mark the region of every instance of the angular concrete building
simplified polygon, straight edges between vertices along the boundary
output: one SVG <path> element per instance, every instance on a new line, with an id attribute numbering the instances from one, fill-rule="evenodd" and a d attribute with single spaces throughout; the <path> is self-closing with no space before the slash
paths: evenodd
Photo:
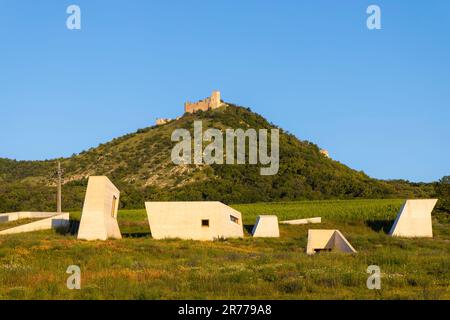
<path id="1" fill-rule="evenodd" d="M 252 233 L 253 237 L 273 237 L 277 238 L 280 237 L 279 226 L 278 221 L 278 217 L 274 215 L 262 215 L 257 218 L 256 224 L 254 225 Z"/>
<path id="2" fill-rule="evenodd" d="M 401 208 L 389 234 L 392 236 L 409 238 L 420 237 L 426 237 L 431 238 L 433 237 L 432 224 L 432 219 L 431 214 L 438 200 L 436 199 L 424 199 L 422 200 L 407 200 Z"/>
<path id="3" fill-rule="evenodd" d="M 154 239 L 163 239 L 176 238 L 188 240 L 210 240 L 232 238 L 241 238 L 244 234 L 241 213 L 220 202 L 146 202 L 145 204 L 151 232 Z"/>
<path id="4" fill-rule="evenodd" d="M 338 250 L 345 253 L 356 253 L 356 251 L 339 230 L 309 230 L 308 233 L 307 254 L 312 255 L 318 252 L 323 251 L 329 251 Z"/>
<path id="5" fill-rule="evenodd" d="M 0 235 L 5 235 L 22 233 L 31 232 L 54 229 L 64 228 L 68 228 L 70 223 L 69 217 L 69 213 L 59 213 L 37 212 L 15 212 L 17 213 L 0 214 L 0 222 L 4 222 L 15 221 L 22 219 L 42 219 L 37 221 L 7 229 L 0 231 Z"/>
<path id="6" fill-rule="evenodd" d="M 117 216 L 119 205 L 120 192 L 108 178 L 104 176 L 91 176 L 89 179 L 81 219 L 78 234 L 78 239 L 89 240 L 105 240 L 111 238 L 122 239 L 117 220 Z"/>

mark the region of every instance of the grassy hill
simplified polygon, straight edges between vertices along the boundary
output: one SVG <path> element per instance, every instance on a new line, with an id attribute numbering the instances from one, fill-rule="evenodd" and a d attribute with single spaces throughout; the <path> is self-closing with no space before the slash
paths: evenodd
<path id="1" fill-rule="evenodd" d="M 260 176 L 259 165 L 193 165 L 177 166 L 171 162 L 170 155 L 175 142 L 171 142 L 171 133 L 178 128 L 185 128 L 193 132 L 193 120 L 202 120 L 204 131 L 209 127 L 222 129 L 229 128 L 255 129 L 264 128 L 268 129 L 276 127 L 262 117 L 246 108 L 230 105 L 214 110 L 192 114 L 186 114 L 177 120 L 161 126 L 152 126 L 121 137 L 68 158 L 40 161 L 16 161 L 8 159 L 0 159 L 0 212 L 22 210 L 52 210 L 55 206 L 55 182 L 50 179 L 55 170 L 57 161 L 60 160 L 65 171 L 65 180 L 63 190 L 63 209 L 68 210 L 81 208 L 88 176 L 93 175 L 106 175 L 122 190 L 121 201 L 122 208 L 142 208 L 145 200 L 218 200 L 227 203 L 242 203 L 312 199 L 342 199 L 361 198 L 424 197 L 430 196 L 433 192 L 432 186 L 425 184 L 413 184 L 403 181 L 385 181 L 377 180 L 322 155 L 318 147 L 310 142 L 300 140 L 290 133 L 280 129 L 280 169 L 276 176 Z"/>

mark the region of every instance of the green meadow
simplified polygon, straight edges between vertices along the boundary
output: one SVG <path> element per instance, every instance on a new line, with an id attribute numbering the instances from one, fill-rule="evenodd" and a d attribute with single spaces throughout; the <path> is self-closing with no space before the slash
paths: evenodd
<path id="1" fill-rule="evenodd" d="M 242 213 L 245 226 L 245 238 L 210 242 L 152 239 L 146 216 L 145 210 L 124 210 L 119 212 L 119 224 L 124 238 L 120 240 L 85 242 L 68 233 L 49 231 L 0 237 L 0 299 L 450 299 L 450 222 L 447 214 L 433 212 L 434 239 L 399 239 L 387 235 L 403 200 L 351 200 L 346 201 L 314 201 L 231 205 Z M 306 256 L 307 230 L 311 229 L 339 229 L 359 253 L 351 255 L 334 252 L 323 252 L 313 256 Z M 280 225 L 281 238 L 277 239 L 253 239 L 248 233 L 259 214 L 276 214 L 280 220 L 313 217 L 322 217 L 323 224 L 297 226 Z M 382 271 L 381 290 L 368 290 L 366 284 L 368 275 L 366 271 L 369 265 L 378 265 Z M 68 290 L 66 284 L 69 275 L 65 272 L 71 264 L 81 267 L 81 290 Z M 72 220 L 79 220 L 80 213 L 71 213 Z"/>

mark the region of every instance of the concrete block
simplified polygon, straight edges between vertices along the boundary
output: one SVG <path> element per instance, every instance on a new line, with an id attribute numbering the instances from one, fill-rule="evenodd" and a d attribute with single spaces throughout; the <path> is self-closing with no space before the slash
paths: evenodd
<path id="1" fill-rule="evenodd" d="M 254 225 L 252 233 L 253 237 L 276 237 L 276 238 L 280 237 L 279 227 L 278 222 L 278 217 L 274 215 L 262 215 L 257 218 L 256 224 Z"/>
<path id="2" fill-rule="evenodd" d="M 321 217 L 317 217 L 313 218 L 309 218 L 303 219 L 280 221 L 281 224 L 295 225 L 314 224 L 317 224 L 322 222 L 321 219 Z"/>
<path id="3" fill-rule="evenodd" d="M 151 232 L 154 239 L 161 239 L 176 238 L 188 240 L 210 240 L 232 238 L 239 238 L 243 237 L 243 227 L 241 213 L 220 202 L 146 202 L 145 204 Z"/>
<path id="4" fill-rule="evenodd" d="M 91 176 L 89 179 L 81 219 L 78 234 L 78 239 L 89 240 L 106 240 L 110 238 L 120 239 L 122 238 L 117 220 L 117 216 L 119 205 L 120 192 L 108 178 L 104 176 Z"/>
<path id="5" fill-rule="evenodd" d="M 356 253 L 356 251 L 339 230 L 309 230 L 308 233 L 307 254 L 312 255 L 318 252 L 323 251 L 328 251 L 337 250 L 341 251 L 345 253 Z"/>
<path id="6" fill-rule="evenodd" d="M 420 200 L 407 200 L 401 208 L 389 234 L 396 237 L 416 238 L 423 237 L 432 238 L 433 236 L 431 214 L 438 200 L 436 199 L 424 199 Z"/>

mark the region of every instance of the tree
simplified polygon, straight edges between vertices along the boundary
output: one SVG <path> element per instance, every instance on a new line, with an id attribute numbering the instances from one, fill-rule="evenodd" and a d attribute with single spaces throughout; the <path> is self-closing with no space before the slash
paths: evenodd
<path id="1" fill-rule="evenodd" d="M 436 185 L 436 193 L 439 199 L 439 208 L 450 213 L 450 176 L 444 176 Z"/>

